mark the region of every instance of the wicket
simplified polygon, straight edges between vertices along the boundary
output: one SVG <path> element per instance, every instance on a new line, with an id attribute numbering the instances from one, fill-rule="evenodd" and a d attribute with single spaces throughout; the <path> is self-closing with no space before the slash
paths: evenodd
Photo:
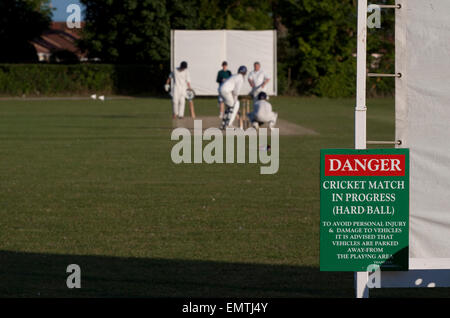
<path id="1" fill-rule="evenodd" d="M 250 121 L 247 114 L 251 112 L 251 100 L 253 100 L 249 97 L 245 97 L 241 99 L 241 103 L 242 107 L 241 106 L 242 111 L 239 112 L 239 116 L 240 128 L 241 129 L 245 130 L 250 127 Z"/>

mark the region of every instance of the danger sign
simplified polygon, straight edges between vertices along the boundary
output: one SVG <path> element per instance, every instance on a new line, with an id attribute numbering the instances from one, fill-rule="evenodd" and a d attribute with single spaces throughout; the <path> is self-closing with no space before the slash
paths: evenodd
<path id="1" fill-rule="evenodd" d="M 320 193 L 321 197 L 320 236 L 320 268 L 324 271 L 366 271 L 369 266 L 374 265 L 380 266 L 381 270 L 408 270 L 409 254 L 409 149 L 393 149 L 349 150 L 321 150 L 321 186 Z"/>

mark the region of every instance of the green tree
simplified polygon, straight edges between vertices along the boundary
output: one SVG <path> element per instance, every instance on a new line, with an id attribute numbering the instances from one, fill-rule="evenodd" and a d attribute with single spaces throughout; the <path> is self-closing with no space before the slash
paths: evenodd
<path id="1" fill-rule="evenodd" d="M 170 19 L 170 29 L 184 29 L 188 30 L 203 29 L 221 29 L 223 24 L 223 19 L 220 14 L 221 10 L 220 5 L 218 0 L 207 1 L 205 0 L 167 0 L 167 8 Z"/>
<path id="2" fill-rule="evenodd" d="M 102 62 L 121 63 L 166 63 L 170 55 L 169 39 L 170 35 L 169 17 L 166 8 L 166 0 L 82 0 L 81 2 L 86 6 L 85 17 L 86 26 L 83 31 L 83 36 L 79 47 L 88 51 L 89 56 L 93 58 L 100 58 Z"/>
<path id="3" fill-rule="evenodd" d="M 289 48 L 282 57 L 281 62 L 287 65 L 291 69 L 293 88 L 301 94 L 310 94 L 336 96 L 353 94 L 354 86 L 355 58 L 351 55 L 355 52 L 356 42 L 355 32 L 356 26 L 356 4 L 354 0 L 344 0 L 340 1 L 330 0 L 280 0 L 277 4 L 275 15 L 279 18 L 279 22 L 287 28 L 288 35 L 286 44 Z"/>
<path id="4" fill-rule="evenodd" d="M 170 18 L 170 23 L 171 29 L 234 29 L 251 30 L 272 29 L 272 24 L 271 9 L 272 1 L 240 0 L 213 0 L 209 1 L 205 0 L 167 0 L 167 6 Z"/>
<path id="5" fill-rule="evenodd" d="M 183 0 L 185 1 L 177 0 L 167 0 L 167 9 L 169 17 L 171 29 L 199 29 L 200 23 L 198 17 L 201 11 L 197 6 L 199 0 Z"/>
<path id="6" fill-rule="evenodd" d="M 225 22 L 224 29 L 257 30 L 272 29 L 273 25 L 272 8 L 272 1 L 268 0 L 267 1 L 247 0 L 236 0 L 232 1 L 225 1 L 226 5 L 223 10 L 225 18 Z"/>
<path id="7" fill-rule="evenodd" d="M 31 40 L 41 35 L 44 30 L 48 29 L 51 19 L 51 10 L 49 6 L 49 0 L 44 1 L 40 0 L 0 0 L 0 43 L 2 43 L 2 47 L 0 51 L 0 62 L 4 63 L 33 62 L 37 62 L 37 54 L 35 49 L 30 43 Z"/>

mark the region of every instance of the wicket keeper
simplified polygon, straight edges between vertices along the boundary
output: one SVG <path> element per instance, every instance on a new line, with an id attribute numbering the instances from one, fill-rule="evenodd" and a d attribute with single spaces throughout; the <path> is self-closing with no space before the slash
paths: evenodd
<path id="1" fill-rule="evenodd" d="M 260 92 L 257 97 L 257 101 L 254 105 L 254 110 L 248 116 L 254 128 L 258 129 L 260 124 L 268 123 L 270 128 L 274 128 L 277 120 L 278 114 L 273 112 L 271 104 L 267 100 L 267 94 L 264 92 Z"/>

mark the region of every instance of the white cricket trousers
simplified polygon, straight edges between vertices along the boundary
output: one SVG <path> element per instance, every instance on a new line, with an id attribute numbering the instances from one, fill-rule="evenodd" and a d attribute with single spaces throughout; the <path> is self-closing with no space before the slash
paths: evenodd
<path id="1" fill-rule="evenodd" d="M 224 127 L 222 128 L 231 127 L 239 110 L 240 104 L 238 100 L 234 98 L 232 92 L 225 92 L 221 91 L 221 96 L 223 99 L 226 107 L 222 125 Z"/>
<path id="2" fill-rule="evenodd" d="M 173 108 L 173 114 L 178 117 L 184 117 L 185 107 L 186 94 L 186 90 L 182 90 L 175 88 L 173 92 L 172 100 Z"/>
<path id="3" fill-rule="evenodd" d="M 260 122 L 269 123 L 273 125 L 275 125 L 277 120 L 278 114 L 274 112 L 267 112 L 259 111 L 255 116 L 257 121 Z"/>

